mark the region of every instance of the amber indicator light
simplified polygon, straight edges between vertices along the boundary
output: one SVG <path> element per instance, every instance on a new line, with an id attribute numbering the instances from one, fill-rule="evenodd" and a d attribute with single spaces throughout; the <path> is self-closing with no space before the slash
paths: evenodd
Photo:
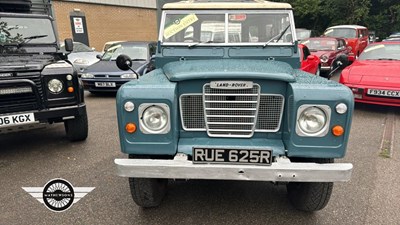
<path id="1" fill-rule="evenodd" d="M 133 123 L 127 123 L 125 127 L 127 133 L 131 133 L 131 134 L 135 132 L 137 129 L 136 125 Z"/>
<path id="2" fill-rule="evenodd" d="M 332 132 L 334 136 L 340 136 L 344 134 L 344 128 L 342 126 L 336 125 L 338 126 L 334 126 L 332 129 Z"/>

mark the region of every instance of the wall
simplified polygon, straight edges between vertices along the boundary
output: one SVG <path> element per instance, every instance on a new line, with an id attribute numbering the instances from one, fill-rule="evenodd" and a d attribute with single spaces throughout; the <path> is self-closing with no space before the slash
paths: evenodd
<path id="1" fill-rule="evenodd" d="M 64 40 L 66 38 L 72 38 L 72 34 L 69 13 L 75 9 L 79 9 L 86 14 L 86 18 L 90 45 L 100 51 L 106 41 L 122 40 L 143 41 L 155 41 L 157 38 L 157 32 L 156 9 L 127 7 L 101 4 L 83 3 L 55 0 L 53 3 L 58 29 L 60 41 Z"/>

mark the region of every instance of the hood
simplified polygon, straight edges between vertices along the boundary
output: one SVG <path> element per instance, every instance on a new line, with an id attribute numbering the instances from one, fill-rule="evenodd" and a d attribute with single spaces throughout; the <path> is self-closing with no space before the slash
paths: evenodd
<path id="1" fill-rule="evenodd" d="M 96 56 L 102 53 L 96 52 L 80 52 L 78 53 L 72 53 L 68 54 L 68 60 L 73 64 L 76 59 L 84 59 L 88 61 L 89 63 L 89 65 L 91 65 L 98 61 L 100 60 L 96 57 Z"/>
<path id="2" fill-rule="evenodd" d="M 86 68 L 84 72 L 89 73 L 101 73 L 120 72 L 126 72 L 124 71 L 119 69 L 116 64 L 116 61 L 98 61 L 98 62 Z M 133 61 L 132 64 L 132 69 L 136 70 L 145 64 L 146 64 L 146 61 Z"/>
<path id="3" fill-rule="evenodd" d="M 311 54 L 315 55 L 319 57 L 322 57 L 320 56 L 324 55 L 330 56 L 333 52 L 334 51 L 322 51 L 318 50 L 320 51 L 311 51 Z"/>
<path id="4" fill-rule="evenodd" d="M 23 55 L 14 55 L 0 56 L 0 71 L 36 71 L 40 70 L 40 71 L 48 64 L 55 61 L 56 59 L 51 55 L 39 55 L 35 54 L 33 55 L 29 54 L 25 54 Z"/>
<path id="5" fill-rule="evenodd" d="M 358 60 L 353 63 L 349 69 L 349 83 L 358 83 L 367 85 L 382 86 L 392 86 L 396 84 L 400 86 L 400 77 L 399 73 L 400 69 L 400 61 L 392 61 L 374 60 L 370 60 L 360 61 Z"/>
<path id="6" fill-rule="evenodd" d="M 288 64 L 280 61 L 254 60 L 244 60 L 222 59 L 220 60 L 190 60 L 173 62 L 166 64 L 163 68 L 165 74 L 169 80 L 174 82 L 179 81 L 202 79 L 261 79 L 278 80 L 288 82 L 294 82 L 296 79 L 293 73 L 293 68 Z"/>

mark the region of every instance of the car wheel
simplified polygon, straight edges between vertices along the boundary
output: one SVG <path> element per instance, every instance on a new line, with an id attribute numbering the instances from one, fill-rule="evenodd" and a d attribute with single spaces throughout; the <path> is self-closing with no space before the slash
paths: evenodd
<path id="1" fill-rule="evenodd" d="M 77 116 L 73 119 L 64 121 L 65 130 L 68 138 L 71 141 L 82 141 L 86 139 L 88 135 L 88 121 L 86 109 L 84 113 L 84 114 Z"/>
<path id="2" fill-rule="evenodd" d="M 145 208 L 156 207 L 160 205 L 166 193 L 167 189 L 168 179 L 142 178 L 129 178 L 129 182 L 131 194 L 134 201 L 138 206 Z"/>
<path id="3" fill-rule="evenodd" d="M 299 210 L 311 212 L 320 210 L 324 208 L 328 204 L 333 188 L 333 182 L 291 182 L 287 184 L 287 191 L 289 200 L 294 207 Z M 331 159 L 323 159 L 316 162 L 321 162 L 330 163 L 334 161 Z"/>

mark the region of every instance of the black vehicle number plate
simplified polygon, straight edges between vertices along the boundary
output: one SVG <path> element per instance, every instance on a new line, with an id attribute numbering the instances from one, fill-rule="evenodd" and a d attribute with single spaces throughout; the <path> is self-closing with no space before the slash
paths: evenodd
<path id="1" fill-rule="evenodd" d="M 272 161 L 272 150 L 257 150 L 235 149 L 231 149 L 209 148 L 199 148 L 195 147 L 193 150 L 193 160 L 192 158 L 193 163 L 226 163 L 249 164 L 271 165 Z"/>

